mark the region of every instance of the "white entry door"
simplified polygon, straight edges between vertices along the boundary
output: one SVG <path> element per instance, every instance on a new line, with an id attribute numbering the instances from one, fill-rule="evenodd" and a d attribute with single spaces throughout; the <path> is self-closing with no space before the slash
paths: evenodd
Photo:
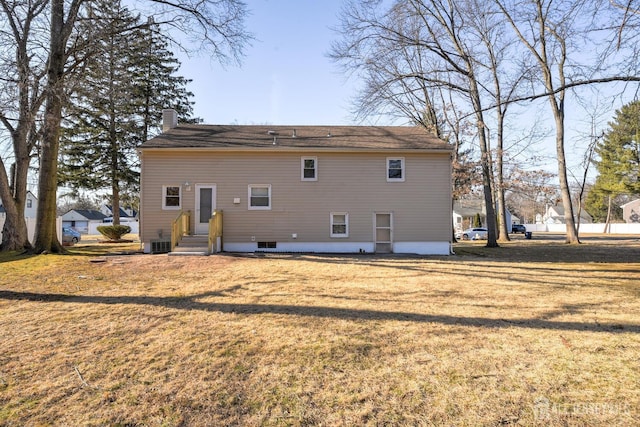
<path id="1" fill-rule="evenodd" d="M 213 184 L 196 184 L 195 188 L 196 192 L 195 203 L 195 234 L 208 234 L 209 221 L 215 209 L 216 193 L 216 186 Z"/>

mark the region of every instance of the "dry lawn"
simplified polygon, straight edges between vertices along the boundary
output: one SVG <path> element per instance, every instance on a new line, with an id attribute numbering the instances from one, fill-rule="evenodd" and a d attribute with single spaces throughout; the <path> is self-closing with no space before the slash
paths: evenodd
<path id="1" fill-rule="evenodd" d="M 580 246 L 537 240 L 519 240 L 492 251 L 472 242 L 456 245 L 457 257 L 277 255 L 252 256 L 170 257 L 163 255 L 108 255 L 105 262 L 93 263 L 100 254 L 128 248 L 107 245 L 75 246 L 69 255 L 28 257 L 0 254 L 0 425 L 137 426 L 299 425 L 612 426 L 640 425 L 640 244 L 635 238 L 612 242 L 596 239 Z"/>

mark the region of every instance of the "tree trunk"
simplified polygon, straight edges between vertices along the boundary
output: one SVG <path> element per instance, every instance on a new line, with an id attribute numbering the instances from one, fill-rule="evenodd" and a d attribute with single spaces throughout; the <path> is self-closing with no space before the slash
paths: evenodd
<path id="1" fill-rule="evenodd" d="M 11 26 L 17 25 L 21 30 L 13 33 L 15 45 L 15 60 L 17 79 L 15 88 L 16 94 L 16 102 L 18 115 L 17 120 L 11 120 L 2 114 L 0 118 L 11 137 L 15 161 L 10 170 L 10 176 L 6 176 L 6 167 L 0 158 L 0 193 L 6 213 L 0 246 L 0 251 L 20 251 L 31 250 L 25 216 L 25 208 L 27 196 L 27 182 L 31 157 L 36 141 L 37 135 L 34 117 L 42 104 L 42 98 L 39 88 L 40 77 L 33 72 L 30 63 L 33 54 L 29 50 L 27 41 L 33 20 L 40 14 L 38 4 L 32 4 L 23 20 L 14 15 L 5 17 L 11 22 Z M 13 112 L 13 108 L 7 107 L 2 113 Z"/>
<path id="2" fill-rule="evenodd" d="M 110 129 L 109 127 L 110 137 L 111 163 L 110 167 L 111 171 L 112 207 L 112 225 L 120 225 L 120 205 L 119 182 L 119 151 L 118 138 L 116 128 L 116 123 L 117 119 L 116 114 L 115 101 L 111 98 L 110 109 Z M 112 66 L 110 72 L 111 72 L 110 81 L 112 84 L 115 80 L 113 73 L 114 66 Z M 113 96 L 114 90 L 110 90 L 110 96 Z"/>
<path id="3" fill-rule="evenodd" d="M 21 142 L 16 142 L 15 139 L 20 137 L 19 132 L 15 132 L 13 136 L 14 140 L 14 146 L 18 145 L 19 149 L 15 150 L 18 154 L 18 158 L 16 164 L 11 168 L 12 174 L 11 178 L 7 177 L 5 167 L 0 168 L 0 197 L 2 200 L 5 211 L 5 221 L 2 230 L 2 240 L 0 244 L 0 251 L 23 251 L 31 249 L 31 245 L 28 239 L 28 232 L 24 214 L 26 201 L 26 187 L 29 163 L 29 158 L 27 154 L 26 161 L 21 153 L 25 150 L 24 146 L 20 146 Z"/>
<path id="4" fill-rule="evenodd" d="M 112 182 L 112 220 L 113 218 L 112 225 L 120 225 L 120 205 L 119 184 L 117 178 Z"/>
<path id="5" fill-rule="evenodd" d="M 612 198 L 610 194 L 608 197 L 608 204 L 606 220 L 605 225 L 603 232 L 603 233 L 607 234 L 606 233 L 610 232 L 610 220 L 611 216 Z"/>
<path id="6" fill-rule="evenodd" d="M 510 241 L 509 232 L 512 224 L 507 224 L 506 205 L 504 185 L 504 170 L 503 147 L 504 143 L 503 138 L 503 115 L 500 111 L 498 122 L 498 141 L 497 152 L 496 177 L 497 181 L 495 190 L 497 197 L 496 196 L 498 213 L 498 231 L 499 241 L 504 242 Z M 498 107 L 499 110 L 502 107 Z"/>
<path id="7" fill-rule="evenodd" d="M 28 240 L 28 233 L 24 213 L 25 197 L 18 198 L 14 199 L 13 195 L 7 190 L 10 186 L 0 185 L 0 196 L 3 202 L 3 206 L 5 210 L 5 221 L 2 230 L 2 241 L 0 244 L 0 251 L 19 251 L 30 250 L 31 246 Z M 3 167 L 0 169 L 5 180 L 6 178 L 6 173 Z"/>
<path id="8" fill-rule="evenodd" d="M 478 132 L 481 157 L 480 162 L 481 164 L 484 198 L 486 213 L 487 243 L 486 247 L 498 247 L 496 230 L 497 226 L 492 189 L 492 176 L 490 154 L 488 148 L 486 133 L 486 127 L 483 120 L 482 108 L 479 94 L 474 79 L 469 79 L 471 88 L 470 95 L 476 114 Z"/>
<path id="9" fill-rule="evenodd" d="M 554 114 L 556 121 L 556 142 L 557 154 L 558 174 L 563 205 L 566 228 L 566 243 L 580 243 L 578 237 L 576 228 L 569 184 L 567 174 L 566 159 L 564 145 L 564 112 L 558 108 L 554 108 Z M 556 105 L 554 100 L 551 100 L 552 105 Z"/>
<path id="10" fill-rule="evenodd" d="M 490 169 L 487 153 L 483 153 L 481 156 L 481 164 L 482 168 L 484 197 L 486 212 L 486 226 L 488 231 L 487 240 L 487 247 L 498 247 L 496 231 L 496 219 L 495 210 L 493 204 Z M 480 129 L 483 134 L 484 129 Z M 485 138 L 481 137 L 482 141 Z"/>
<path id="11" fill-rule="evenodd" d="M 57 174 L 60 128 L 64 93 L 62 88 L 65 60 L 65 39 L 63 35 L 64 19 L 64 0 L 52 0 L 50 5 L 51 11 L 51 35 L 49 59 L 47 73 L 47 93 L 46 97 L 42 147 L 40 162 L 39 193 L 39 202 L 37 212 L 37 225 L 34 249 L 34 253 L 62 253 L 64 250 L 57 237 L 56 222 L 57 180 Z"/>

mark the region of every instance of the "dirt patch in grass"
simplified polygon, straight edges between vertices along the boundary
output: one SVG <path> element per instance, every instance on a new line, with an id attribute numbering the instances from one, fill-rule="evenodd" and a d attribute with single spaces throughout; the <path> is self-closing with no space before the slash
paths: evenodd
<path id="1" fill-rule="evenodd" d="M 65 256 L 0 256 L 0 425 L 554 425 L 640 425 L 640 243 L 630 239 L 613 243 L 595 241 L 574 247 L 555 242 L 517 240 L 492 250 L 472 242 L 456 245 L 454 257 L 278 255 L 249 256 L 171 257 L 164 255 L 124 255 L 136 247 L 76 246 Z M 105 257 L 106 262 L 90 263 L 94 257 Z"/>

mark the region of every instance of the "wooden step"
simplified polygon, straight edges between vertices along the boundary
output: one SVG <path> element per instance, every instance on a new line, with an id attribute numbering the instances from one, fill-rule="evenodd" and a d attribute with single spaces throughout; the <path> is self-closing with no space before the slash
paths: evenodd
<path id="1" fill-rule="evenodd" d="M 181 237 L 182 238 L 174 249 L 169 255 L 187 256 L 205 256 L 209 255 L 208 242 L 208 236 L 204 235 L 189 235 Z"/>

